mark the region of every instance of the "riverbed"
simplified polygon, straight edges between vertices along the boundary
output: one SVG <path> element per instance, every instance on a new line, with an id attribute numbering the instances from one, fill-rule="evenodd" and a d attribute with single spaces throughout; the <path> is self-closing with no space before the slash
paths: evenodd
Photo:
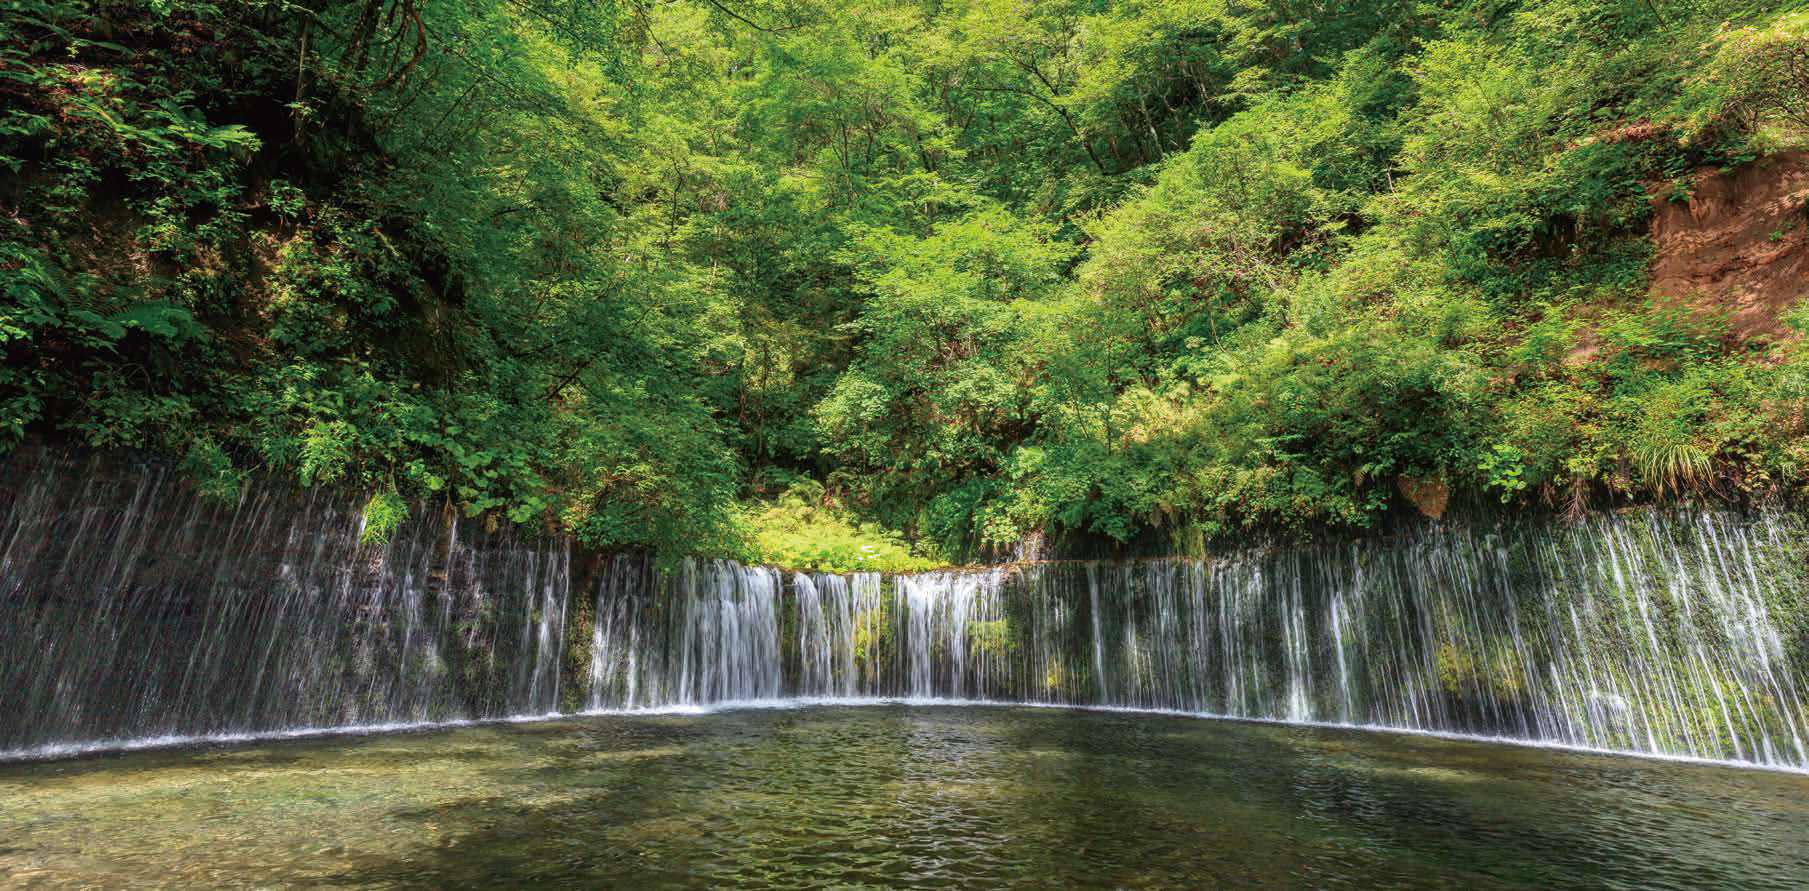
<path id="1" fill-rule="evenodd" d="M 1049 708 L 891 704 L 594 716 L 389 733 L 179 747 L 0 765 L 0 885 L 32 887 L 993 887 L 1798 888 L 1809 886 L 1809 775 L 1384 732 Z"/>

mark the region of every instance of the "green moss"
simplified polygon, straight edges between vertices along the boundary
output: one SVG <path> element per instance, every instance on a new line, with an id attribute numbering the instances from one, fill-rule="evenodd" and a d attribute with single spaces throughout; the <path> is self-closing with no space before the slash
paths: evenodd
<path id="1" fill-rule="evenodd" d="M 985 621 L 969 621 L 966 630 L 970 657 L 977 658 L 983 655 L 1004 655 L 1016 651 L 1015 641 L 1012 635 L 1012 628 L 1007 619 Z"/>

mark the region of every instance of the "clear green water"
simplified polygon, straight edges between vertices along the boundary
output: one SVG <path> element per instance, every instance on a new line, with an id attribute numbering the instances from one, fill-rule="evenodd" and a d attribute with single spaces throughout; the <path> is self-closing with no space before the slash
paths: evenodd
<path id="1" fill-rule="evenodd" d="M 157 751 L 0 766 L 0 885 L 11 887 L 799 887 L 994 887 L 1809 888 L 1809 776 L 1399 735 L 1143 715 L 1025 708 L 864 706 L 579 719 Z"/>

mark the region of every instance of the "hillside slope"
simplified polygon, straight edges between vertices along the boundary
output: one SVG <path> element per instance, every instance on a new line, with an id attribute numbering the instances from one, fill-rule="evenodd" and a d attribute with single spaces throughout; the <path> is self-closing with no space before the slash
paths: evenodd
<path id="1" fill-rule="evenodd" d="M 252 470 L 367 489 L 370 536 L 383 538 L 413 502 L 572 533 L 592 546 L 727 555 L 816 567 L 917 566 L 1011 548 L 1025 536 L 1170 537 L 1178 548 L 1261 529 L 1308 535 L 1467 500 L 1570 512 L 1653 498 L 1793 498 L 1809 479 L 1809 350 L 1803 346 L 1809 14 L 1785 2 L 1568 0 L 1253 4 L 1232 0 L 899 3 L 322 0 L 26 1 L 0 12 L 0 445 L 31 437 L 174 454 L 201 489 L 230 500 Z"/>

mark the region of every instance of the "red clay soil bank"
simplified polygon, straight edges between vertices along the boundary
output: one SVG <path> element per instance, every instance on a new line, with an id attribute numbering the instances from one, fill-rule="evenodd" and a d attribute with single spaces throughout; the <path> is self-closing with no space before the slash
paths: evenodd
<path id="1" fill-rule="evenodd" d="M 1662 188 L 1654 201 L 1653 237 L 1659 249 L 1650 274 L 1653 296 L 1728 308 L 1733 335 L 1743 339 L 1759 336 L 1779 337 L 1787 333 L 1778 317 L 1809 294 L 1809 152 L 1787 152 L 1764 158 L 1726 174 L 1713 167 L 1698 170 L 1687 202 L 1670 200 Z"/>

